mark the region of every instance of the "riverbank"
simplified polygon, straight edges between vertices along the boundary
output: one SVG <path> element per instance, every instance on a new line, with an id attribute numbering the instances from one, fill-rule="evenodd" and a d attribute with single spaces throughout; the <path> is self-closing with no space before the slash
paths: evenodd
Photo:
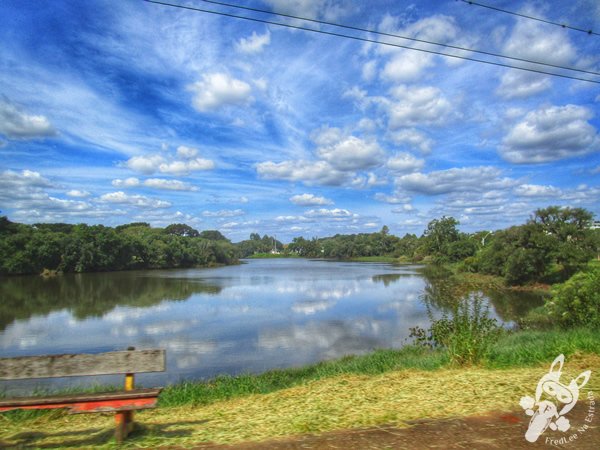
<path id="1" fill-rule="evenodd" d="M 567 381 L 585 370 L 600 371 L 600 338 L 581 329 L 550 337 L 524 333 L 501 355 L 497 354 L 480 366 L 457 368 L 446 365 L 438 351 L 429 354 L 424 350 L 379 351 L 366 356 L 347 358 L 302 369 L 278 371 L 256 376 L 232 377 L 229 382 L 237 379 L 238 390 L 227 388 L 211 398 L 190 396 L 192 383 L 167 388 L 162 395 L 158 409 L 136 413 L 137 429 L 121 448 L 156 448 L 162 446 L 176 446 L 187 448 L 205 443 L 228 444 L 251 441 L 255 442 L 300 435 L 387 425 L 405 428 L 416 421 L 483 414 L 492 411 L 512 411 L 526 422 L 528 418 L 518 404 L 522 396 L 534 394 L 537 381 L 548 369 L 558 350 L 567 350 L 563 376 Z M 116 448 L 112 435 L 115 421 L 111 415 L 67 415 L 57 411 L 34 415 L 16 414 L 0 415 L 0 445 L 10 447 L 73 447 Z M 600 379 L 593 377 L 579 394 L 583 402 L 588 392 L 600 392 Z M 503 367 L 503 357 L 516 354 L 521 355 L 510 359 L 508 367 Z M 280 381 L 265 389 L 261 385 L 268 379 Z M 596 352 L 580 352 L 581 346 L 591 348 Z M 216 380 L 211 384 L 216 387 L 226 380 Z M 294 380 L 293 385 L 281 380 Z"/>

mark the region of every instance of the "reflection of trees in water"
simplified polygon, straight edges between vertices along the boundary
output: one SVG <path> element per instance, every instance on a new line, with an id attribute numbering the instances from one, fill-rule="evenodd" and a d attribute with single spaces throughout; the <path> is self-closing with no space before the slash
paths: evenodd
<path id="1" fill-rule="evenodd" d="M 372 277 L 372 282 L 382 282 L 386 288 L 387 287 L 403 278 L 411 277 L 415 275 L 403 273 L 397 274 L 386 274 L 376 275 Z"/>
<path id="2" fill-rule="evenodd" d="M 460 283 L 449 270 L 442 267 L 432 266 L 428 266 L 420 270 L 425 279 L 425 287 L 421 299 L 425 305 L 431 318 L 433 311 L 446 312 L 454 311 L 461 299 L 481 293 L 491 305 L 499 318 L 504 322 L 510 322 L 522 318 L 530 310 L 543 304 L 544 298 L 543 294 L 504 289 L 500 290 L 471 285 L 466 283 Z"/>
<path id="3" fill-rule="evenodd" d="M 122 273 L 65 275 L 45 279 L 41 277 L 7 277 L 0 280 L 0 330 L 5 329 L 7 325 L 18 319 L 27 319 L 34 315 L 46 315 L 56 310 L 68 309 L 74 317 L 81 320 L 90 317 L 100 317 L 118 306 L 150 307 L 166 300 L 173 301 L 182 301 L 197 293 L 219 294 L 220 286 L 210 285 L 194 280 L 151 276 L 147 277 L 138 273 L 120 272 Z"/>

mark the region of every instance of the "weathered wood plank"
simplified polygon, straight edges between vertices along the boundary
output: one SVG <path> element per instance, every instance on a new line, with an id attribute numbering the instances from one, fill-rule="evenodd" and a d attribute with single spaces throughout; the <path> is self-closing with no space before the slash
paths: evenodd
<path id="1" fill-rule="evenodd" d="M 23 397 L 0 400 L 0 412 L 16 409 L 49 409 L 68 408 L 73 413 L 100 412 L 113 411 L 128 411 L 136 409 L 144 409 L 154 407 L 161 390 L 159 387 L 152 389 L 141 389 L 130 391 L 125 391 L 102 393 L 68 395 L 41 397 Z"/>
<path id="2" fill-rule="evenodd" d="M 109 352 L 97 354 L 70 354 L 33 356 L 10 358 L 0 358 L 0 379 L 6 380 L 97 375 L 155 372 L 165 371 L 165 350 L 157 349 L 150 350 L 140 350 Z"/>

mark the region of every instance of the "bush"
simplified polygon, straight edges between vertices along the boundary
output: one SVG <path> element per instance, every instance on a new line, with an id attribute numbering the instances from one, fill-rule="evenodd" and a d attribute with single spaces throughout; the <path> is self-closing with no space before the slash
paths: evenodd
<path id="1" fill-rule="evenodd" d="M 450 316 L 445 314 L 439 319 L 432 319 L 431 327 L 427 331 L 419 327 L 410 328 L 410 337 L 414 338 L 415 344 L 419 346 L 440 347 L 446 349 L 451 362 L 462 366 L 478 363 L 486 356 L 491 347 L 502 331 L 496 320 L 489 317 L 489 306 L 485 305 L 485 300 L 481 295 L 477 294 L 460 299 L 454 306 Z"/>
<path id="2" fill-rule="evenodd" d="M 588 271 L 580 272 L 574 275 L 564 283 L 554 286 L 552 290 L 552 297 L 545 305 L 549 315 L 565 327 L 584 326 L 600 327 L 600 268 L 594 267 Z"/>

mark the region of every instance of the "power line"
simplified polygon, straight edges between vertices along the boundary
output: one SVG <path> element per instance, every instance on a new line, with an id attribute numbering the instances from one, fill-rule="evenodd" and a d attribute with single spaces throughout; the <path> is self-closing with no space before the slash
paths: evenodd
<path id="1" fill-rule="evenodd" d="M 432 50 L 417 48 L 404 45 L 380 41 L 376 40 L 327 31 L 319 30 L 288 24 L 228 13 L 205 9 L 153 0 L 143 0 L 149 3 L 171 7 L 227 17 L 241 19 L 261 23 L 317 33 L 332 36 L 340 37 L 365 42 L 383 45 L 447 57 L 492 65 L 507 68 L 525 71 L 552 76 L 580 81 L 600 84 L 600 81 L 563 74 L 548 72 L 531 68 L 521 67 L 503 63 L 490 61 L 464 56 L 455 55 Z"/>
<path id="2" fill-rule="evenodd" d="M 470 5 L 474 5 L 505 13 L 545 23 L 576 31 L 583 32 L 589 35 L 593 35 L 600 36 L 600 33 L 595 32 L 590 29 L 588 30 L 575 27 L 562 23 L 555 22 L 540 18 L 502 9 L 497 7 L 480 3 L 474 1 L 466 0 L 459 0 Z"/>
<path id="3" fill-rule="evenodd" d="M 256 8 L 239 5 L 212 0 L 199 0 L 207 3 L 267 14 L 289 18 L 342 28 L 390 37 L 449 48 L 468 52 L 475 53 L 517 61 L 555 68 L 596 75 L 600 76 L 600 72 L 592 71 L 537 61 L 517 57 L 513 57 L 502 54 L 447 44 L 426 40 L 390 33 L 383 32 L 349 25 L 297 16 L 289 14 L 282 13 Z"/>

